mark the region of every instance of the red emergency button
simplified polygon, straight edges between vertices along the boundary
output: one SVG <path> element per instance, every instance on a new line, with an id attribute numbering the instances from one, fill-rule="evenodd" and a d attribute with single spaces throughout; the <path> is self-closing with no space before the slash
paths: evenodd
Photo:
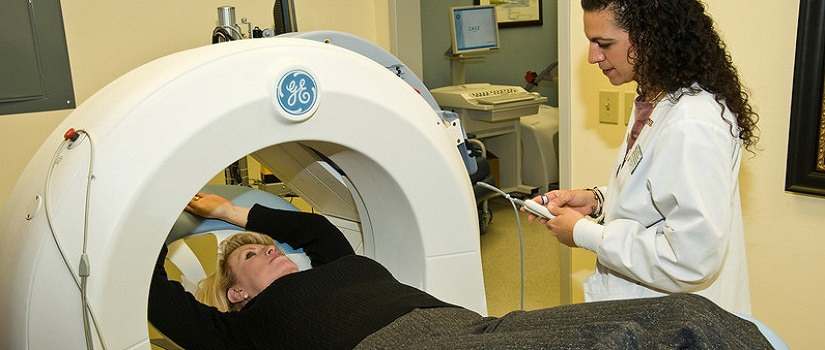
<path id="1" fill-rule="evenodd" d="M 64 139 L 68 140 L 75 141 L 78 139 L 79 135 L 74 128 L 70 128 L 64 135 Z"/>

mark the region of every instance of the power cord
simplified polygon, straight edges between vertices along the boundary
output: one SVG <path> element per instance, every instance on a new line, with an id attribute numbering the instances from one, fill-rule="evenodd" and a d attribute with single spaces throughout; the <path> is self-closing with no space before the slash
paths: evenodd
<path id="1" fill-rule="evenodd" d="M 93 178 L 92 170 L 94 163 L 94 145 L 91 135 L 83 130 L 70 129 L 64 134 L 64 139 L 56 151 L 48 170 L 44 192 L 45 214 L 51 234 L 64 262 L 81 294 L 84 330 L 87 349 L 92 350 L 94 346 L 91 333 L 90 317 L 94 324 L 97 336 L 102 348 L 106 349 L 104 340 L 95 316 L 89 305 L 87 297 L 87 280 L 90 273 L 90 265 L 87 253 L 88 227 L 91 183 Z M 67 255 L 57 236 L 51 213 L 50 199 L 50 190 L 55 167 L 62 159 L 61 155 L 64 150 L 71 148 L 84 134 L 89 141 L 90 147 L 90 155 L 85 198 L 82 251 L 78 271 L 74 270 L 68 260 Z"/>
<path id="2" fill-rule="evenodd" d="M 491 190 L 500 194 L 511 203 L 514 210 L 519 233 L 520 259 L 521 285 L 520 305 L 520 309 L 524 311 L 524 305 L 525 299 L 524 295 L 525 291 L 525 280 L 524 257 L 523 230 L 516 205 L 516 198 L 512 198 L 509 194 L 495 187 L 484 182 L 479 181 L 476 184 L 480 186 Z"/>

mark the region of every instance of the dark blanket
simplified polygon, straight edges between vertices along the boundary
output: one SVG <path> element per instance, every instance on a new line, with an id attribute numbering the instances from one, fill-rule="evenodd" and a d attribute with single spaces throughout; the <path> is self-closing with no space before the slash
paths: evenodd
<path id="1" fill-rule="evenodd" d="M 420 309 L 403 316 L 390 325 L 369 336 L 359 345 L 358 349 L 772 349 L 771 345 L 754 324 L 723 310 L 705 298 L 696 295 L 680 294 L 666 297 L 584 303 L 530 311 L 515 311 L 499 318 L 489 317 L 483 318 L 467 310 L 454 308 Z"/>

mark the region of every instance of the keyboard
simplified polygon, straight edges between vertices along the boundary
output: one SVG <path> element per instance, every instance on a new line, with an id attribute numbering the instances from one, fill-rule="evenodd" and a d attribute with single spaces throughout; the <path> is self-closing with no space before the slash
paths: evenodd
<path id="1" fill-rule="evenodd" d="M 524 111 L 524 116 L 537 113 L 538 105 L 548 100 L 537 93 L 531 93 L 519 86 L 499 85 L 492 85 L 488 83 L 473 83 L 467 84 L 447 86 L 430 90 L 438 105 L 444 108 L 452 108 L 467 109 L 479 111 L 490 111 L 502 108 L 514 113 L 511 109 L 521 107 L 529 107 L 530 111 Z"/>
<path id="2" fill-rule="evenodd" d="M 493 95 L 476 98 L 476 102 L 481 104 L 492 105 L 496 105 L 501 104 L 521 101 L 532 100 L 536 98 L 536 96 L 528 92 L 524 91 L 518 91 L 514 92 L 510 92 L 496 95 Z"/>

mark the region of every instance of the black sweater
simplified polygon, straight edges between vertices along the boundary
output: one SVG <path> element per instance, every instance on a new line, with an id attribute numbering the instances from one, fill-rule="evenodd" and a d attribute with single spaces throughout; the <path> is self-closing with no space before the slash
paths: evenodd
<path id="1" fill-rule="evenodd" d="M 351 247 L 339 230 L 321 215 L 272 209 L 256 205 L 251 209 L 246 229 L 270 235 L 275 240 L 303 249 L 312 261 L 313 269 L 284 276 L 275 281 L 248 303 L 241 311 L 224 313 L 198 302 L 176 282 L 168 280 L 162 263 L 167 251 L 164 246 L 155 268 L 150 288 L 148 318 L 152 324 L 177 344 L 187 349 L 351 349 L 369 335 L 416 308 L 443 307 L 451 306 L 415 288 L 400 283 L 383 266 L 368 258 L 355 255 Z"/>

